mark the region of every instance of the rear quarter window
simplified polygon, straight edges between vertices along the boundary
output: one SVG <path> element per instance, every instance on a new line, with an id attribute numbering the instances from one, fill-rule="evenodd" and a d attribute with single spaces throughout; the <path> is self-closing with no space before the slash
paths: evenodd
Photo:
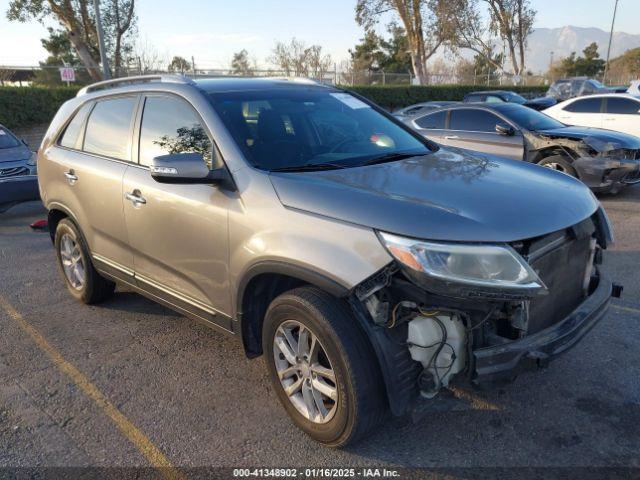
<path id="1" fill-rule="evenodd" d="M 76 112 L 59 139 L 59 145 L 69 148 L 76 149 L 81 149 L 82 131 L 82 127 L 88 114 L 94 104 L 90 102 L 85 104 L 78 110 Z"/>

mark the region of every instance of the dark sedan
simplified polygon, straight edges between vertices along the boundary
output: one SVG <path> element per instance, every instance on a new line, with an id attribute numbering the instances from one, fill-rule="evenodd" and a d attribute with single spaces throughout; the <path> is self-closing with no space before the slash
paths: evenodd
<path id="1" fill-rule="evenodd" d="M 493 90 L 491 91 L 486 91 L 472 92 L 466 95 L 463 100 L 466 103 L 476 102 L 499 103 L 515 103 L 540 111 L 556 104 L 557 100 L 551 97 L 541 97 L 533 99 L 526 99 L 520 95 L 514 92 L 505 90 Z"/>
<path id="2" fill-rule="evenodd" d="M 27 201 L 39 199 L 36 165 L 36 156 L 25 144 L 6 128 L 0 125 L 0 214 L 16 204 Z"/>
<path id="3" fill-rule="evenodd" d="M 405 122 L 424 136 L 441 144 L 526 161 L 558 170 L 578 178 L 595 191 L 615 193 L 626 185 L 640 182 L 640 138 L 626 134 L 602 129 L 581 127 L 570 127 L 544 114 L 514 103 L 502 103 L 490 104 L 484 103 L 447 107 Z"/>

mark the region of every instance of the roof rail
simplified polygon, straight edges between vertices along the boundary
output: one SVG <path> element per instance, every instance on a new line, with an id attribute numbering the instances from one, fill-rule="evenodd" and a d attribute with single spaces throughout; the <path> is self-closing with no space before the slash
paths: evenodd
<path id="1" fill-rule="evenodd" d="M 86 86 L 79 90 L 76 96 L 82 96 L 95 91 L 106 89 L 129 84 L 136 84 L 152 82 L 170 83 L 189 84 L 194 84 L 194 81 L 183 75 L 175 75 L 161 74 L 159 75 L 145 75 L 124 77 L 102 81 Z"/>

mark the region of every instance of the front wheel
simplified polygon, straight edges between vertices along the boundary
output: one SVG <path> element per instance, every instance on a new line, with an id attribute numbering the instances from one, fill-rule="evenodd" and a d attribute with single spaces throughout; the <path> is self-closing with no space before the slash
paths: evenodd
<path id="1" fill-rule="evenodd" d="M 555 155 L 548 157 L 544 158 L 538 162 L 538 165 L 558 171 L 577 178 L 578 176 L 576 170 L 568 159 L 560 155 Z"/>
<path id="2" fill-rule="evenodd" d="M 344 446 L 363 436 L 383 419 L 387 410 L 385 396 L 380 373 L 372 347 L 343 302 L 314 287 L 302 287 L 280 295 L 271 304 L 266 314 L 263 332 L 263 344 L 270 378 L 280 401 L 296 425 L 315 440 L 326 445 L 337 447 Z"/>

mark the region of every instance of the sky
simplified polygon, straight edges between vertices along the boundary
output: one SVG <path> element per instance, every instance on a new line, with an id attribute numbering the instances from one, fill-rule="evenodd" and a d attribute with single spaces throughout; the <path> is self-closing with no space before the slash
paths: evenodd
<path id="1" fill-rule="evenodd" d="M 338 63 L 348 57 L 348 51 L 364 34 L 353 18 L 356 0 L 137 0 L 138 26 L 138 42 L 141 48 L 152 49 L 165 59 L 177 55 L 190 59 L 193 55 L 197 68 L 228 68 L 234 52 L 246 48 L 261 66 L 267 66 L 266 60 L 277 40 L 283 41 L 295 37 L 309 45 L 318 43 Z M 568 25 L 599 28 L 609 30 L 615 0 L 530 0 L 538 12 L 534 26 L 552 28 Z M 27 23 L 9 22 L 5 17 L 10 0 L 0 0 L 0 65 L 24 66 L 36 65 L 47 56 L 39 40 L 47 35 L 45 26 L 35 21 Z M 640 0 L 619 0 L 615 30 L 640 35 Z"/>

